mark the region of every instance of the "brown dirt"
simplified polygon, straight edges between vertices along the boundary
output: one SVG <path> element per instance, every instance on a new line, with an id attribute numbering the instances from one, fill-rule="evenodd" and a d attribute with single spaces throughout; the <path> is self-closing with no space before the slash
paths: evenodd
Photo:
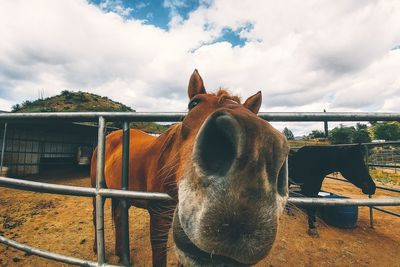
<path id="1" fill-rule="evenodd" d="M 395 217 L 378 212 L 374 212 L 374 229 L 369 228 L 369 208 L 360 207 L 357 228 L 348 230 L 331 227 L 318 220 L 320 238 L 312 238 L 307 235 L 306 216 L 300 211 L 295 211 L 295 216 L 289 216 L 285 214 L 281 217 L 279 232 L 274 246 L 269 256 L 256 266 L 400 266 L 400 218 Z M 0 188 L 0 234 L 26 244 L 54 252 L 95 261 L 96 257 L 92 251 L 93 241 L 93 228 L 91 218 L 92 206 L 91 199 L 86 198 L 34 193 L 8 189 Z M 146 211 L 132 207 L 130 211 L 131 239 L 131 257 L 136 266 L 151 266 L 151 257 L 148 216 Z M 0 266 L 64 266 L 64 265 L 22 252 L 0 245 Z M 114 255 L 114 236 L 111 223 L 110 208 L 110 201 L 107 201 L 105 219 L 106 242 L 107 246 L 106 251 L 109 262 L 117 263 L 117 259 Z M 53 179 L 45 178 L 41 180 L 61 184 L 85 186 L 89 186 L 90 180 L 85 173 L 79 175 L 64 172 L 61 178 Z M 353 197 L 363 197 L 356 187 L 327 179 L 323 189 Z M 168 261 L 169 266 L 177 266 L 171 243 Z M 378 191 L 377 196 L 396 196 L 396 194 Z M 400 207 L 394 207 L 389 209 L 400 213 Z"/>

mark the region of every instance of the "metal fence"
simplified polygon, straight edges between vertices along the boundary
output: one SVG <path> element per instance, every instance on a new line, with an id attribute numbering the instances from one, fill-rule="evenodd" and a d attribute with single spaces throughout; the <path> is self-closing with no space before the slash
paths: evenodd
<path id="1" fill-rule="evenodd" d="M 164 122 L 171 122 L 178 121 L 187 113 L 147 113 L 125 112 L 77 112 L 73 113 L 24 113 L 0 114 L 0 123 L 11 123 L 17 121 L 33 121 L 37 120 L 56 121 L 93 121 L 98 122 L 98 136 L 97 167 L 96 188 L 91 188 L 51 184 L 4 177 L 0 177 L 0 186 L 17 189 L 38 192 L 87 197 L 95 197 L 96 206 L 97 262 L 85 260 L 41 250 L 6 238 L 0 235 L 0 243 L 43 257 L 65 263 L 83 266 L 114 266 L 106 263 L 105 252 L 104 227 L 104 202 L 106 198 L 122 198 L 126 200 L 131 199 L 142 199 L 164 201 L 170 201 L 171 197 L 166 194 L 158 193 L 127 191 L 127 182 L 129 170 L 129 155 L 128 151 L 129 139 L 129 131 L 128 122 L 147 122 L 151 121 Z M 104 176 L 106 121 L 124 121 L 123 127 L 122 190 L 105 189 Z M 400 121 L 400 113 L 321 113 L 259 113 L 260 117 L 269 121 L 396 121 Z M 301 198 L 294 197 L 289 199 L 290 203 L 298 205 L 332 206 L 400 206 L 400 198 L 356 199 L 335 199 Z M 123 234 L 126 238 L 123 242 L 124 246 L 122 258 L 124 266 L 130 266 L 129 242 L 128 205 L 124 204 Z"/>
<path id="2" fill-rule="evenodd" d="M 375 167 L 383 168 L 387 168 L 394 169 L 396 174 L 396 169 L 400 169 L 400 165 L 397 160 L 393 153 L 388 153 L 379 153 L 376 157 L 375 153 L 371 155 L 370 153 L 366 155 L 366 165 L 370 168 L 377 168 Z M 390 141 L 392 142 L 365 143 L 359 144 L 366 147 L 366 152 L 370 151 L 370 147 L 395 146 L 400 146 L 400 141 Z M 373 229 L 373 209 L 393 216 L 400 217 L 400 214 L 386 209 L 370 206 L 370 225 Z M 390 192 L 400 193 L 400 189 L 383 186 L 376 186 L 377 189 Z M 332 176 L 327 176 L 327 178 L 343 182 L 350 183 L 349 181 Z M 377 160 L 378 159 L 381 161 L 377 162 Z M 369 198 L 373 198 L 370 195 Z"/>

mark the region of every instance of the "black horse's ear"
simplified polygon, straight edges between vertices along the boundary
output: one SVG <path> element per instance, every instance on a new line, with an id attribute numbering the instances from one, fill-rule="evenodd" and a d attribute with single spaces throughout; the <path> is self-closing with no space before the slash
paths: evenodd
<path id="1" fill-rule="evenodd" d="M 256 114 L 257 114 L 261 106 L 262 100 L 262 96 L 261 91 L 258 91 L 256 94 L 248 98 L 243 105 L 244 106 L 251 111 Z"/>
<path id="2" fill-rule="evenodd" d="M 205 94 L 206 92 L 203 81 L 196 68 L 190 78 L 188 88 L 188 93 L 189 99 L 192 99 L 195 95 L 200 94 Z"/>

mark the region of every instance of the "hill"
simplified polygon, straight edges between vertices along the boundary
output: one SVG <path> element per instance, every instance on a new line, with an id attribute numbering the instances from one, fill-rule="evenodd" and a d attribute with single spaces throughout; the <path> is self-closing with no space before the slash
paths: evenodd
<path id="1" fill-rule="evenodd" d="M 12 112 L 90 112 L 88 111 L 96 112 L 135 112 L 135 110 L 121 103 L 112 100 L 107 97 L 101 96 L 95 94 L 79 91 L 77 92 L 65 90 L 58 95 L 42 99 L 38 99 L 33 101 L 26 100 L 20 104 L 17 104 L 12 107 Z M 166 130 L 169 126 L 150 122 L 130 123 L 131 128 L 136 128 L 147 132 L 156 133 L 160 133 Z M 110 126 L 120 127 L 121 123 L 115 122 L 117 123 L 106 124 Z"/>
<path id="2" fill-rule="evenodd" d="M 76 92 L 64 90 L 61 94 L 43 99 L 38 99 L 34 101 L 25 100 L 22 104 L 17 104 L 12 107 L 12 112 L 75 112 L 82 111 L 80 112 L 89 111 L 134 111 L 133 109 L 121 103 L 113 101 L 107 97 L 103 97 L 95 94 L 80 91 Z"/>

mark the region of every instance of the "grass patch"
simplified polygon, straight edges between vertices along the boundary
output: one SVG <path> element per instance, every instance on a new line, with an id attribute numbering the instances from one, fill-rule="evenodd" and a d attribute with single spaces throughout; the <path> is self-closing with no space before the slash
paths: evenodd
<path id="1" fill-rule="evenodd" d="M 393 169 L 389 169 L 375 168 L 377 169 L 372 169 L 370 170 L 370 174 L 374 179 L 374 180 L 387 184 L 400 185 L 400 170 L 398 169 L 396 173 L 395 173 Z"/>
<path id="2" fill-rule="evenodd" d="M 300 147 L 308 145 L 328 145 L 331 143 L 326 139 L 310 139 L 308 140 L 288 140 L 289 145 L 291 148 Z"/>

